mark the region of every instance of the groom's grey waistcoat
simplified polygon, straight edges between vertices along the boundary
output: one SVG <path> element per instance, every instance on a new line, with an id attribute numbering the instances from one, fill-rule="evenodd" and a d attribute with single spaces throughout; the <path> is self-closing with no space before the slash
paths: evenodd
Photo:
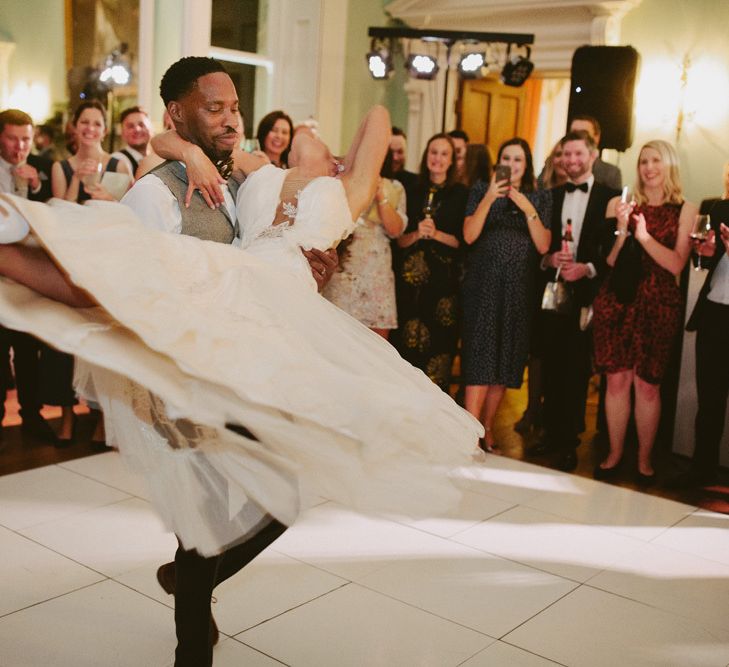
<path id="1" fill-rule="evenodd" d="M 222 205 L 217 209 L 211 209 L 204 200 L 199 191 L 194 192 L 189 208 L 185 207 L 185 198 L 188 186 L 187 172 L 180 162 L 174 161 L 167 161 L 150 172 L 161 180 L 170 190 L 177 200 L 182 218 L 182 234 L 193 236 L 200 239 L 230 244 L 238 235 L 238 223 L 231 221 L 226 205 Z M 235 201 L 239 183 L 232 178 L 228 182 L 228 187 Z"/>

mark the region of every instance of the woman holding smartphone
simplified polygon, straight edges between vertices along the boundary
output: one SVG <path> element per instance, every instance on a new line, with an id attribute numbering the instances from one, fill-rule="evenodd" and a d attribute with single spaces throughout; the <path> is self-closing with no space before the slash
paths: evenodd
<path id="1" fill-rule="evenodd" d="M 529 335 L 533 312 L 538 255 L 547 251 L 550 243 L 551 192 L 536 189 L 531 151 L 527 141 L 517 137 L 506 141 L 499 149 L 496 168 L 490 184 L 479 182 L 470 191 L 463 233 L 465 242 L 472 247 L 467 259 L 463 290 L 463 375 L 465 386 L 465 408 L 484 424 L 485 432 L 482 447 L 486 452 L 498 453 L 493 431 L 493 420 L 506 388 L 520 388 L 529 350 Z"/>

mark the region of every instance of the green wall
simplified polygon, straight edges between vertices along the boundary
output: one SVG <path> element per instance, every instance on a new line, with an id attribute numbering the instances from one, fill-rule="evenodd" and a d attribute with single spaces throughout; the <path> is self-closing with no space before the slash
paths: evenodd
<path id="1" fill-rule="evenodd" d="M 383 8 L 390 0 L 349 0 L 347 23 L 347 52 L 345 68 L 344 105 L 343 113 L 341 146 L 349 146 L 361 119 L 370 107 L 376 104 L 381 104 L 387 107 L 391 113 L 393 124 L 403 126 L 407 123 L 408 103 L 403 87 L 407 80 L 400 57 L 395 63 L 395 72 L 392 78 L 386 82 L 373 80 L 368 71 L 365 57 L 370 49 L 370 40 L 367 33 L 369 27 L 388 27 L 389 19 Z"/>
<path id="2" fill-rule="evenodd" d="M 625 16 L 622 23 L 622 43 L 632 45 L 640 52 L 642 72 L 637 87 L 635 136 L 633 145 L 621 158 L 620 163 L 625 183 L 633 184 L 640 145 L 651 139 L 664 139 L 677 146 L 681 161 L 681 175 L 686 197 L 697 203 L 706 197 L 722 193 L 722 166 L 729 158 L 729 11 L 729 3 L 724 0 L 644 0 L 641 4 Z M 683 109 L 687 112 L 680 140 L 676 143 L 676 103 L 660 104 L 666 90 L 676 90 L 683 59 L 688 53 L 692 64 L 688 72 L 688 87 Z M 715 73 L 710 76 L 705 75 L 712 67 Z M 646 104 L 650 111 L 649 115 L 645 113 Z M 698 110 L 697 104 L 705 100 Z"/>
<path id="3" fill-rule="evenodd" d="M 1 0 L 0 5 L 0 41 L 15 42 L 16 46 L 9 60 L 9 77 L 8 86 L 10 93 L 19 84 L 29 84 L 38 83 L 48 88 L 51 105 L 64 102 L 66 98 L 66 75 L 64 21 L 64 2 L 60 0 Z"/>

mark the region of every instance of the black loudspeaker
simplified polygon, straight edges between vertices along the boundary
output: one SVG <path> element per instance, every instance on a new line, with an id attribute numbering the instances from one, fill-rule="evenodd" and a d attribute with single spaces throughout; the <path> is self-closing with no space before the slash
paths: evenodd
<path id="1" fill-rule="evenodd" d="M 640 58 L 638 52 L 631 46 L 584 46 L 577 49 L 573 55 L 567 129 L 574 116 L 589 115 L 597 119 L 601 126 L 600 148 L 609 148 L 623 151 L 631 146 L 633 139 L 634 120 L 633 107 L 635 85 Z"/>

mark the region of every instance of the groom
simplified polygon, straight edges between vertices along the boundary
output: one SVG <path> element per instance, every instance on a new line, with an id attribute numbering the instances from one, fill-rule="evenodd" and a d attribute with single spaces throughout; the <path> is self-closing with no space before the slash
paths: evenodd
<path id="1" fill-rule="evenodd" d="M 165 591 L 175 595 L 175 618 L 177 641 L 175 667 L 199 667 L 212 665 L 212 649 L 219 637 L 211 612 L 210 605 L 213 588 L 240 570 L 283 533 L 287 528 L 250 501 L 242 510 L 256 526 L 236 544 L 216 556 L 205 558 L 195 551 L 177 547 L 174 562 L 159 567 L 157 579 Z M 241 140 L 241 121 L 236 90 L 222 64 L 214 59 L 201 57 L 186 57 L 173 64 L 163 76 L 160 87 L 161 96 L 178 133 L 203 151 L 218 167 L 225 179 L 229 175 L 232 150 Z M 217 208 L 210 208 L 196 191 L 189 208 L 184 204 L 188 183 L 183 163 L 168 161 L 135 183 L 122 201 L 148 226 L 172 233 L 180 233 L 215 242 L 230 243 L 238 236 L 235 195 L 239 184 L 231 178 L 223 189 L 224 204 Z M 319 285 L 326 280 L 335 266 L 333 255 L 315 251 L 306 255 Z M 252 435 L 241 428 L 246 437 Z"/>

